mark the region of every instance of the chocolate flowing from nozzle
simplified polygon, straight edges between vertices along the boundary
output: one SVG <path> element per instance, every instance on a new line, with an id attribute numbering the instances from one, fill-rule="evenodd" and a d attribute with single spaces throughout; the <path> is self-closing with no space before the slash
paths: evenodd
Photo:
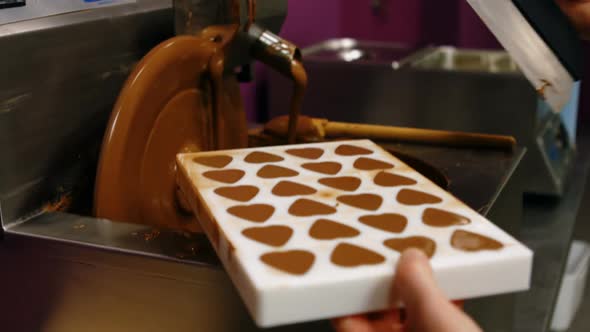
<path id="1" fill-rule="evenodd" d="M 297 120 L 301 109 L 305 92 L 307 85 L 307 74 L 301 62 L 301 53 L 297 47 L 291 43 L 275 35 L 269 31 L 263 31 L 257 25 L 252 25 L 249 30 L 249 35 L 256 39 L 252 50 L 253 56 L 285 76 L 292 79 L 294 83 L 293 93 L 289 115 L 288 133 L 287 137 L 290 144 L 295 143 L 296 139 Z"/>
<path id="2" fill-rule="evenodd" d="M 249 31 L 247 30 L 255 23 L 256 13 L 256 0 L 248 0 L 248 20 L 245 26 L 245 31 Z"/>
<path id="3" fill-rule="evenodd" d="M 291 107 L 289 115 L 288 138 L 288 143 L 293 145 L 296 141 L 297 128 L 298 118 L 303 105 L 303 100 L 307 86 L 307 75 L 305 70 L 300 61 L 293 61 L 292 63 L 291 72 L 294 83 L 293 92 L 291 103 Z"/>

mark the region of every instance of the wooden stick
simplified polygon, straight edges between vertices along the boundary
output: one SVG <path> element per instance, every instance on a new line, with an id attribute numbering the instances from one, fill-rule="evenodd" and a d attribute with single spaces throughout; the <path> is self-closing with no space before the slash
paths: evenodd
<path id="1" fill-rule="evenodd" d="M 297 122 L 297 138 L 322 140 L 328 137 L 335 138 L 366 138 L 381 141 L 395 141 L 428 144 L 434 144 L 459 147 L 478 147 L 508 149 L 513 149 L 516 144 L 515 138 L 511 136 L 496 135 L 450 131 L 400 127 L 364 124 L 336 122 L 331 122 L 325 119 L 312 118 L 304 116 L 300 116 Z M 269 121 L 265 126 L 265 132 L 282 137 L 286 137 L 288 117 L 282 116 Z"/>
<path id="2" fill-rule="evenodd" d="M 515 138 L 511 136 L 496 135 L 450 131 L 388 126 L 359 124 L 335 122 L 328 122 L 324 128 L 326 137 L 362 137 L 375 140 L 398 141 L 417 143 L 421 143 L 438 144 L 450 146 L 471 147 L 483 147 L 509 149 L 513 149 L 516 144 Z"/>

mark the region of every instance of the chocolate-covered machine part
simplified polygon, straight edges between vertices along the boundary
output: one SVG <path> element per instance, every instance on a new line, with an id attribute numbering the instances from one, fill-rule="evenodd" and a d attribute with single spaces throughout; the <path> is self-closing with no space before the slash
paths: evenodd
<path id="1" fill-rule="evenodd" d="M 94 207 L 95 216 L 120 221 L 138 223 L 196 232 L 200 231 L 199 224 L 190 212 L 176 184 L 175 156 L 179 153 L 246 147 L 248 143 L 246 118 L 237 80 L 248 80 L 251 61 L 258 60 L 293 79 L 295 88 L 290 118 L 293 118 L 290 133 L 294 137 L 296 120 L 306 84 L 306 76 L 297 47 L 277 36 L 270 30 L 257 24 L 257 17 L 281 16 L 286 8 L 286 1 L 229 0 L 211 1 L 176 0 L 174 4 L 177 36 L 163 42 L 146 55 L 131 74 L 122 90 L 111 115 L 103 143 L 96 180 Z M 280 24 L 270 23 L 276 33 Z"/>

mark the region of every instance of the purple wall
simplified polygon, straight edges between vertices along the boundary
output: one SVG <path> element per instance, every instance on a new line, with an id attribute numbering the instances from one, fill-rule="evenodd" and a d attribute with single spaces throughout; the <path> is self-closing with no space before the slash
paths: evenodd
<path id="1" fill-rule="evenodd" d="M 348 1 L 336 0 L 290 0 L 287 20 L 280 35 L 303 47 L 329 38 L 346 37 L 368 40 L 389 41 L 415 45 L 443 44 L 470 47 L 498 48 L 499 44 L 469 6 L 464 0 L 447 0 L 443 1 L 423 0 L 381 0 L 383 4 L 380 10 L 374 10 L 370 5 L 371 1 L 352 0 Z"/>
<path id="2" fill-rule="evenodd" d="M 341 14 L 342 0 L 290 0 L 288 7 L 288 16 L 280 35 L 301 47 L 319 42 L 324 40 L 342 35 L 341 28 Z"/>
<path id="3" fill-rule="evenodd" d="M 382 0 L 383 7 L 378 10 L 374 10 L 370 5 L 371 1 L 342 1 L 341 16 L 341 35 L 358 39 L 367 40 L 393 41 L 413 45 L 420 40 L 421 27 L 420 20 L 407 18 L 415 18 L 420 17 L 421 7 L 421 2 L 415 0 L 411 1 L 405 0 Z"/>

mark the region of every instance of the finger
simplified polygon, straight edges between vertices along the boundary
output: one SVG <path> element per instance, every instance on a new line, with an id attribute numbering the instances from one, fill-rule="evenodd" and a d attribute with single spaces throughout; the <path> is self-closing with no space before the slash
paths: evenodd
<path id="1" fill-rule="evenodd" d="M 405 326 L 401 323 L 400 310 L 395 309 L 383 313 L 378 319 L 372 320 L 370 321 L 373 331 L 378 332 L 402 332 L 404 327 Z"/>
<path id="2" fill-rule="evenodd" d="M 417 331 L 432 332 L 481 331 L 477 325 L 463 312 L 451 303 L 437 285 L 428 259 L 420 250 L 410 249 L 402 254 L 398 263 L 393 289 L 399 296 L 406 307 L 409 328 Z"/>
<path id="3" fill-rule="evenodd" d="M 434 279 L 433 272 L 428 259 L 421 250 L 414 249 L 408 249 L 402 253 L 397 265 L 395 278 L 393 288 L 394 295 L 402 300 L 407 308 L 411 310 L 422 302 L 434 298 L 444 298 L 444 294 L 438 288 Z"/>
<path id="4" fill-rule="evenodd" d="M 368 319 L 364 316 L 358 315 L 350 316 L 341 318 L 333 319 L 332 324 L 336 332 L 374 332 Z"/>

